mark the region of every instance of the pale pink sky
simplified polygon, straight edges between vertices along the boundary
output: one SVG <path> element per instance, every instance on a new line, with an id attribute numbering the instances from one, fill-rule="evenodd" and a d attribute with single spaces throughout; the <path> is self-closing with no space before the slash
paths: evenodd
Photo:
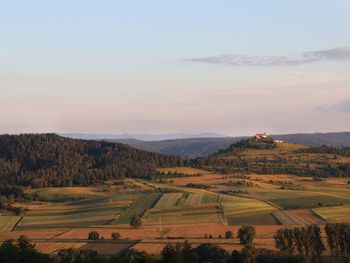
<path id="1" fill-rule="evenodd" d="M 217 132 L 229 135 L 246 135 L 261 131 L 276 133 L 350 131 L 350 0 L 237 1 L 167 1 L 153 0 L 141 2 L 104 0 L 100 1 L 35 1 L 5 1 L 0 10 L 0 133 L 48 132 L 119 133 Z"/>

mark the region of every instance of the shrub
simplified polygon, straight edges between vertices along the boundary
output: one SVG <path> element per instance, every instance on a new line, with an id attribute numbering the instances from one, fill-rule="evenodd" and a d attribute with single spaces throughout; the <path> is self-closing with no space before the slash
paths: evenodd
<path id="1" fill-rule="evenodd" d="M 225 237 L 226 239 L 230 239 L 233 238 L 233 232 L 231 231 L 226 231 L 225 233 Z"/>
<path id="2" fill-rule="evenodd" d="M 90 240 L 99 240 L 100 238 L 99 233 L 95 231 L 91 231 L 90 233 L 89 231 L 88 238 Z"/>
<path id="3" fill-rule="evenodd" d="M 140 227 L 142 224 L 142 219 L 140 217 L 136 216 L 135 216 L 131 219 L 130 224 L 131 226 L 135 228 Z"/>
<path id="4" fill-rule="evenodd" d="M 111 238 L 114 240 L 119 240 L 121 238 L 121 234 L 118 232 L 114 232 L 111 234 Z"/>

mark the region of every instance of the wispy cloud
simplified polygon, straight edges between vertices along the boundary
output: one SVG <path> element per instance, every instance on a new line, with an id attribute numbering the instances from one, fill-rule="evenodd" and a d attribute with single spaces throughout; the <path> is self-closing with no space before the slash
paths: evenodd
<path id="1" fill-rule="evenodd" d="M 317 107 L 316 109 L 321 111 L 328 112 L 348 113 L 350 113 L 350 99 L 346 99 L 348 100 L 344 100 L 337 102 L 338 103 L 332 105 L 328 107 Z"/>
<path id="2" fill-rule="evenodd" d="M 204 63 L 217 64 L 221 64 L 235 66 L 294 66 L 316 62 L 321 61 L 343 61 L 350 60 L 350 46 L 325 50 L 323 50 L 306 52 L 292 56 L 254 56 L 250 55 L 228 54 L 215 56 L 192 58 L 185 59 L 185 61 Z"/>
<path id="3" fill-rule="evenodd" d="M 350 113 L 350 99 L 346 100 L 344 100 L 339 102 L 332 107 L 333 109 L 339 112 L 346 113 Z"/>

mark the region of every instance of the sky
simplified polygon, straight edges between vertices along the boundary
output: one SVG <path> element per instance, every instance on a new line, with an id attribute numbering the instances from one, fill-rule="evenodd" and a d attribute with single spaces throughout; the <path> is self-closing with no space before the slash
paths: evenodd
<path id="1" fill-rule="evenodd" d="M 350 131 L 350 0 L 263 0 L 216 0 L 139 1 L 51 0 L 0 0 L 0 133 L 56 132 L 61 133 L 81 132 L 86 133 L 190 133 L 215 132 L 232 136 L 256 134 L 256 132 L 279 133 Z"/>

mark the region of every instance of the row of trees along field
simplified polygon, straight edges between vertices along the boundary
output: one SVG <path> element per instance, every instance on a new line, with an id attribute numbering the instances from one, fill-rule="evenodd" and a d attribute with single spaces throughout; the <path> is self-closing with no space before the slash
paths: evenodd
<path id="1" fill-rule="evenodd" d="M 327 224 L 325 228 L 327 240 L 327 244 L 330 250 L 331 258 L 322 256 L 325 246 L 321 238 L 321 230 L 319 226 L 315 225 L 311 225 L 307 227 L 297 227 L 290 229 L 285 228 L 278 230 L 274 237 L 277 250 L 259 249 L 254 247 L 255 228 L 251 226 L 242 226 L 237 233 L 237 238 L 239 242 L 243 247 L 241 251 L 234 250 L 230 253 L 224 249 L 214 244 L 204 244 L 194 247 L 186 241 L 183 243 L 169 244 L 164 247 L 160 255 L 150 255 L 145 252 L 141 252 L 130 249 L 125 251 L 118 255 L 107 257 L 98 255 L 97 252 L 89 250 L 67 249 L 60 250 L 57 255 L 50 256 L 42 254 L 35 250 L 35 245 L 30 242 L 25 236 L 21 236 L 15 244 L 13 241 L 5 241 L 0 247 L 0 263 L 94 263 L 205 263 L 313 263 L 318 263 L 331 260 L 332 262 L 347 263 L 350 261 L 350 224 Z M 120 234 L 116 237 L 112 233 L 112 239 L 120 239 Z M 225 238 L 234 238 L 231 235 Z"/>
<path id="2" fill-rule="evenodd" d="M 2 186 L 7 185 L 19 185 L 36 187 L 59 186 L 88 185 L 95 184 L 104 180 L 128 177 L 146 177 L 156 173 L 156 169 L 161 166 L 175 166 L 182 165 L 181 158 L 174 156 L 170 156 L 138 150 L 123 144 L 100 141 L 90 141 L 65 138 L 54 134 L 26 134 L 22 135 L 0 135 L 0 183 Z"/>

